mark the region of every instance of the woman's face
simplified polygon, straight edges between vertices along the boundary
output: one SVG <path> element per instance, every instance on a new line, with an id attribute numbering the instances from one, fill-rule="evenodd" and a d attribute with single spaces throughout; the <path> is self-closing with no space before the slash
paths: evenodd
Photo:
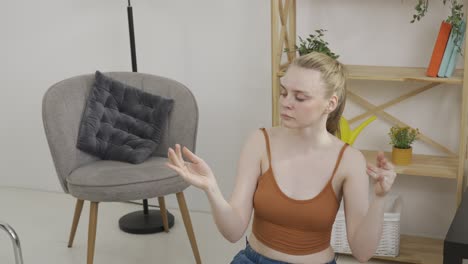
<path id="1" fill-rule="evenodd" d="M 280 96 L 279 100 L 280 106 L 280 116 L 283 126 L 294 128 L 301 128 L 317 124 L 326 120 L 330 111 L 334 110 L 333 101 L 337 98 L 331 99 L 325 98 L 325 85 L 321 79 L 321 75 L 319 71 L 310 69 L 306 69 L 298 66 L 292 65 L 280 80 Z"/>

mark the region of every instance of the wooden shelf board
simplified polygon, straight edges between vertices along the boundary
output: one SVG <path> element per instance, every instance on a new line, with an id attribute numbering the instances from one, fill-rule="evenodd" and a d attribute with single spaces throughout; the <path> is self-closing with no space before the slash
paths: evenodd
<path id="1" fill-rule="evenodd" d="M 395 166 L 395 171 L 399 174 L 434 177 L 439 178 L 456 179 L 458 170 L 458 157 L 441 156 L 437 156 L 417 154 L 413 154 L 412 161 L 411 165 L 403 166 Z M 376 162 L 377 151 L 367 150 L 361 150 L 367 161 L 373 164 L 377 163 Z M 384 154 L 389 161 L 391 161 L 391 152 L 384 152 Z"/>
<path id="2" fill-rule="evenodd" d="M 456 70 L 453 76 L 449 78 L 444 78 L 426 77 L 426 68 L 416 67 L 401 67 L 379 66 L 346 65 L 349 72 L 349 79 L 368 80 L 391 81 L 405 81 L 412 80 L 441 83 L 461 84 L 463 80 L 463 70 L 461 69 Z"/>
<path id="3" fill-rule="evenodd" d="M 420 81 L 451 84 L 462 84 L 463 80 L 463 69 L 457 69 L 452 77 L 448 78 L 439 78 L 429 77 L 425 76 L 426 68 L 418 67 L 403 67 L 381 66 L 353 65 L 346 65 L 349 75 L 349 79 L 356 80 L 365 80 L 388 81 Z M 288 65 L 283 65 L 278 73 L 278 77 L 284 76 L 286 67 Z"/>
<path id="4" fill-rule="evenodd" d="M 384 257 L 376 256 L 371 259 L 376 259 L 392 261 L 397 262 L 410 263 L 421 264 L 419 263 L 428 264 L 441 264 L 443 261 L 443 240 L 437 239 L 414 236 L 404 235 L 400 235 L 400 249 L 398 257 Z"/>

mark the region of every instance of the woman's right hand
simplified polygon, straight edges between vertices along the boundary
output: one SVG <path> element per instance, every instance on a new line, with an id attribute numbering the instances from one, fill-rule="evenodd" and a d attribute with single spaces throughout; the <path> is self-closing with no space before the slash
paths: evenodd
<path id="1" fill-rule="evenodd" d="M 204 161 L 189 150 L 188 148 L 184 147 L 182 151 L 180 145 L 176 143 L 175 150 L 169 147 L 168 151 L 168 155 L 169 161 L 166 165 L 167 166 L 175 171 L 187 182 L 196 187 L 206 191 L 215 186 L 216 184 L 216 180 L 213 173 L 211 169 Z M 184 162 L 183 156 L 187 157 L 191 162 Z"/>

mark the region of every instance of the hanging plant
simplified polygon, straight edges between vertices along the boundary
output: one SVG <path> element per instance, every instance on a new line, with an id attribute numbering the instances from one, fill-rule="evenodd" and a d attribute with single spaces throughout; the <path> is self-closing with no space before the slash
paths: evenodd
<path id="1" fill-rule="evenodd" d="M 442 0 L 444 5 L 449 1 L 451 5 L 451 12 L 449 16 L 445 21 L 451 25 L 454 32 L 454 41 L 456 44 L 457 50 L 461 55 L 461 47 L 457 44 L 459 40 L 463 34 L 461 26 L 464 16 L 462 9 L 463 5 L 460 0 Z M 416 14 L 414 14 L 411 23 L 414 23 L 415 21 L 419 21 L 426 15 L 428 8 L 429 0 L 418 0 L 416 6 L 415 5 Z"/>

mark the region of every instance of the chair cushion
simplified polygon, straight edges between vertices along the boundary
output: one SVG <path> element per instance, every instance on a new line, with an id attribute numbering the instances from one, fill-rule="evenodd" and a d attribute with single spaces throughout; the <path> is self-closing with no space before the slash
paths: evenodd
<path id="1" fill-rule="evenodd" d="M 67 178 L 67 185 L 71 195 L 80 199 L 94 201 L 124 201 L 144 199 L 162 196 L 183 191 L 189 186 L 178 174 L 164 165 L 169 159 L 160 157 L 152 157 L 140 164 L 135 165 L 123 162 L 107 160 L 99 160 L 78 168 L 71 173 Z"/>
<path id="2" fill-rule="evenodd" d="M 174 100 L 151 94 L 108 77 L 97 71 L 95 75 L 95 81 L 88 97 L 81 120 L 76 148 L 105 160 L 112 160 L 128 162 L 136 164 L 143 162 L 154 152 L 161 140 L 161 133 L 167 125 L 169 115 L 174 105 Z"/>

